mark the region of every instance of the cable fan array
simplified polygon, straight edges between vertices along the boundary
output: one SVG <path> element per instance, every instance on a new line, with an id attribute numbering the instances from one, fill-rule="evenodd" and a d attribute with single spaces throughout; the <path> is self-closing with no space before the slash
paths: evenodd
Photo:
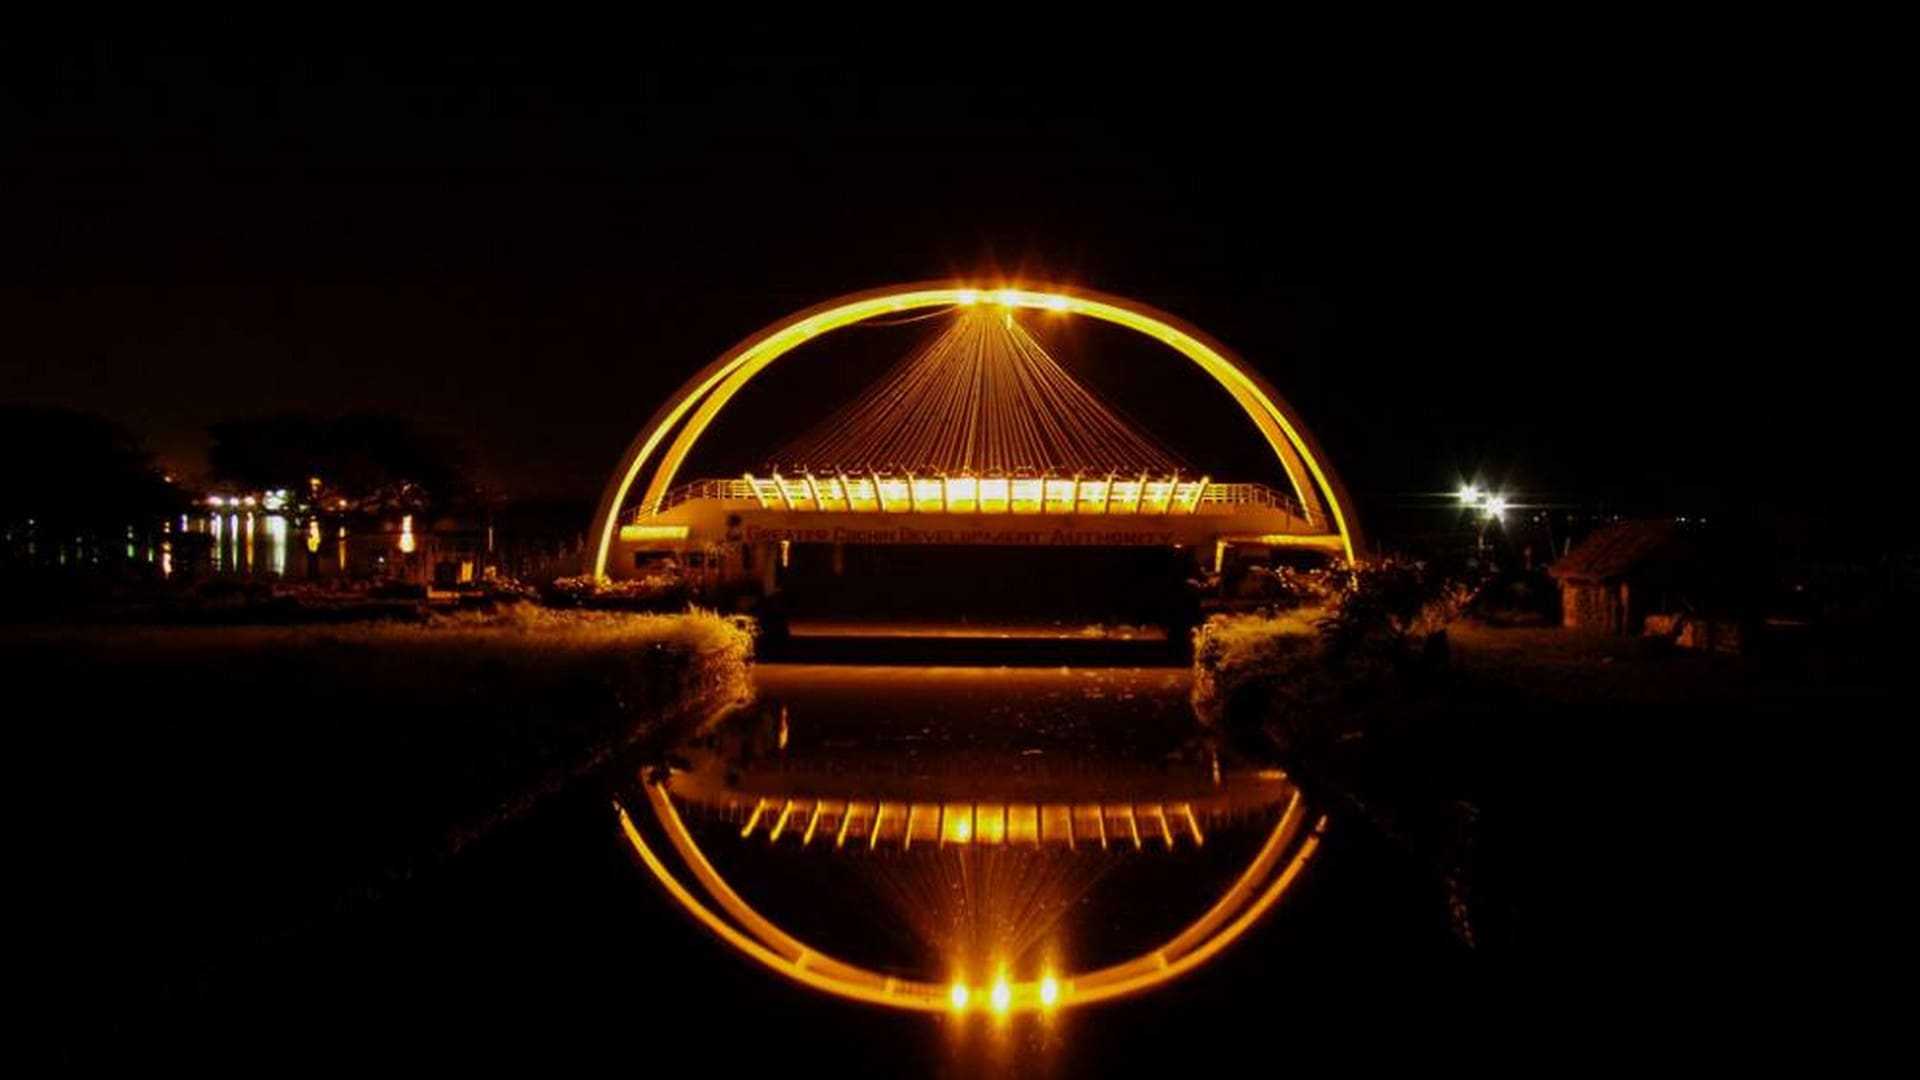
<path id="1" fill-rule="evenodd" d="M 1112 409 L 1071 376 L 1009 312 L 965 308 L 944 330 L 828 419 L 780 451 L 771 464 L 772 471 L 793 475 L 1046 476 L 1157 477 L 1179 474 L 1183 465 L 1174 453 L 1127 425 Z"/>

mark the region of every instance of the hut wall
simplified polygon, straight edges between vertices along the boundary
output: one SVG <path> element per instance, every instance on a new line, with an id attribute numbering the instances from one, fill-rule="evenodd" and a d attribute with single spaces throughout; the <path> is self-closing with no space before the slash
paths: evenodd
<path id="1" fill-rule="evenodd" d="M 1626 590 L 1620 582 L 1567 581 L 1562 583 L 1563 624 L 1566 628 L 1616 634 L 1629 633 Z"/>

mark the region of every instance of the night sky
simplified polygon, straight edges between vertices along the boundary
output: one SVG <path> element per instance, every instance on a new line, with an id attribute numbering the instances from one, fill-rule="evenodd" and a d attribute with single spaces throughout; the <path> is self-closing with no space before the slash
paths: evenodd
<path id="1" fill-rule="evenodd" d="M 1063 280 L 1140 298 L 1193 320 L 1251 358 L 1301 410 L 1364 499 L 1382 506 L 1473 473 L 1544 497 L 1658 510 L 1858 510 L 1896 480 L 1895 400 L 1866 377 L 1898 352 L 1871 329 L 1891 295 L 1891 223 L 1878 208 L 1896 149 L 1874 109 L 1891 77 L 1864 42 L 1832 28 L 1639 21 L 1286 24 L 1255 16 L 1195 17 L 1182 7 L 1179 21 L 1099 28 L 1025 11 L 958 11 L 930 26 L 824 28 L 724 12 L 706 23 L 544 24 L 531 8 L 508 23 L 152 26 L 30 28 L 15 38 L 4 265 L 0 399 L 94 410 L 138 433 L 174 469 L 199 473 L 209 422 L 284 411 L 402 413 L 473 446 L 496 492 L 593 495 L 637 426 L 679 381 L 745 334 L 791 310 L 855 288 L 957 274 Z"/>

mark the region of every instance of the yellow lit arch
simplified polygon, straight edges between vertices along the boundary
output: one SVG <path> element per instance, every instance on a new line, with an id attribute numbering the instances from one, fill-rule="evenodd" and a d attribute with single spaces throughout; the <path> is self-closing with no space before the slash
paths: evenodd
<path id="1" fill-rule="evenodd" d="M 1004 975 L 990 989 L 965 978 L 946 984 L 897 977 L 844 962 L 795 940 L 746 903 L 719 874 L 696 845 L 662 782 L 645 782 L 645 792 L 674 852 L 721 911 L 716 913 L 677 878 L 618 801 L 614 805 L 622 831 L 638 858 L 685 911 L 732 948 L 773 972 L 812 989 L 854 1001 L 922 1012 L 963 1012 L 984 1002 L 995 1012 L 1029 1012 L 1108 1001 L 1158 986 L 1186 975 L 1238 940 L 1278 902 L 1314 857 L 1327 824 L 1324 815 L 1308 825 L 1309 812 L 1297 790 L 1254 860 L 1207 912 L 1159 947 L 1126 961 L 1084 973 L 1054 972 L 1013 982 Z"/>
<path id="2" fill-rule="evenodd" d="M 774 323 L 733 347 L 683 385 L 656 413 L 628 448 L 602 495 L 593 525 L 591 574 L 603 577 L 623 506 L 637 480 L 659 453 L 640 504 L 658 507 L 696 442 L 738 391 L 758 373 L 799 346 L 832 331 L 882 315 L 922 309 L 979 304 L 995 304 L 1092 316 L 1159 340 L 1193 362 L 1225 388 L 1255 424 L 1282 465 L 1309 519 L 1330 522 L 1350 563 L 1365 546 L 1346 490 L 1309 431 L 1276 391 L 1225 346 L 1174 316 L 1128 298 L 1050 286 L 990 288 L 959 282 L 932 282 L 875 289 L 830 300 Z"/>

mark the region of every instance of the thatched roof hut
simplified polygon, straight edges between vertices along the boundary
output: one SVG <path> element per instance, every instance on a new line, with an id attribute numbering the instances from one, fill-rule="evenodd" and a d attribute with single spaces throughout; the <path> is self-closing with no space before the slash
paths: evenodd
<path id="1" fill-rule="evenodd" d="M 1684 604 L 1684 587 L 1698 566 L 1699 552 L 1691 537 L 1669 519 L 1637 519 L 1613 523 L 1598 530 L 1549 567 L 1549 572 L 1561 585 L 1564 626 L 1623 634 L 1638 634 L 1648 614 L 1671 613 Z"/>

